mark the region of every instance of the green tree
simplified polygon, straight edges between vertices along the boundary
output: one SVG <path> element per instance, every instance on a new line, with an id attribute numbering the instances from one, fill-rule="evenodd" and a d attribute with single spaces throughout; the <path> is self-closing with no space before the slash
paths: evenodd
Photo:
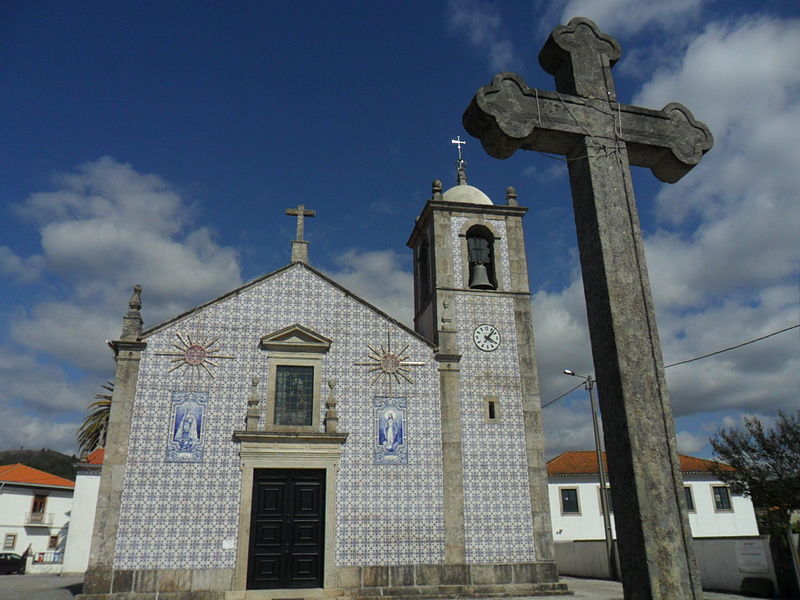
<path id="1" fill-rule="evenodd" d="M 781 411 L 773 427 L 765 427 L 761 421 L 754 417 L 745 418 L 743 428 L 720 429 L 710 440 L 716 458 L 731 466 L 733 470 L 718 468 L 714 473 L 735 492 L 751 497 L 755 507 L 764 511 L 767 526 L 775 533 L 789 531 L 791 511 L 800 509 L 800 409 L 794 413 L 785 414 Z"/>
<path id="2" fill-rule="evenodd" d="M 88 410 L 91 411 L 86 417 L 77 432 L 77 440 L 81 453 L 88 453 L 97 448 L 105 445 L 108 424 L 114 387 L 113 382 L 108 382 L 101 387 L 109 392 L 108 394 L 103 393 L 95 395 L 95 401 L 88 406 Z"/>

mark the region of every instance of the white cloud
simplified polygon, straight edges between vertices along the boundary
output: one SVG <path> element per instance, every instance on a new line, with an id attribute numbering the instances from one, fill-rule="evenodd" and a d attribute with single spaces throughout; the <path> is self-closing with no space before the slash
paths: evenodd
<path id="1" fill-rule="evenodd" d="M 546 456 L 548 460 L 565 451 L 582 450 L 593 450 L 595 447 L 593 429 L 591 421 L 591 413 L 588 400 L 584 403 L 574 403 L 570 405 L 563 405 L 557 404 L 543 410 L 543 424 L 545 432 L 550 432 L 546 439 Z"/>
<path id="2" fill-rule="evenodd" d="M 42 254 L 31 258 L 21 258 L 8 251 L 0 254 L 0 263 L 17 270 L 35 260 L 51 279 L 63 283 L 60 294 L 22 311 L 12 324 L 12 335 L 19 344 L 44 352 L 74 365 L 97 372 L 108 372 L 107 350 L 103 341 L 117 336 L 132 286 L 138 283 L 143 285 L 143 313 L 146 323 L 154 323 L 240 285 L 242 277 L 235 249 L 218 245 L 207 227 L 190 228 L 193 209 L 170 185 L 156 175 L 139 173 L 129 165 L 105 157 L 79 166 L 73 173 L 56 175 L 57 190 L 33 194 L 15 208 L 17 213 L 40 227 Z"/>
<path id="3" fill-rule="evenodd" d="M 23 447 L 29 449 L 37 449 L 46 448 L 70 454 L 77 452 L 75 437 L 79 422 L 58 423 L 53 420 L 52 415 L 48 415 L 44 418 L 15 410 L 13 407 L 4 402 L 0 401 L 0 408 L 4 416 L 0 423 L 0 447 L 4 449 L 14 449 Z"/>
<path id="4" fill-rule="evenodd" d="M 10 346 L 0 346 L 0 402 L 8 403 L 17 402 L 25 408 L 49 413 L 82 410 L 87 406 L 96 392 L 90 383 L 70 380 L 62 367 L 38 361 L 34 355 L 20 351 Z"/>
<path id="5" fill-rule="evenodd" d="M 449 0 L 446 11 L 446 22 L 451 32 L 467 36 L 471 45 L 482 52 L 486 52 L 490 67 L 493 72 L 498 71 L 519 70 L 521 62 L 516 55 L 512 42 L 503 36 L 501 32 L 503 28 L 502 20 L 495 6 L 489 3 L 478 0 Z"/>
<path id="6" fill-rule="evenodd" d="M 685 25 L 687 20 L 698 15 L 705 0 L 673 0 L 666 2 L 659 0 L 571 0 L 565 5 L 561 15 L 562 24 L 566 24 L 569 20 L 577 16 L 587 17 L 595 21 L 603 31 L 612 32 L 616 35 L 635 33 L 650 26 L 656 26 L 666 29 L 670 29 Z"/>
<path id="7" fill-rule="evenodd" d="M 43 264 L 42 257 L 37 255 L 26 258 L 22 258 L 13 253 L 7 246 L 0 246 L 0 275 L 9 276 L 23 283 L 29 283 L 36 280 L 40 275 Z"/>
<path id="8" fill-rule="evenodd" d="M 355 250 L 350 250 L 335 258 L 335 262 L 340 270 L 327 273 L 335 280 L 346 288 L 410 327 L 413 327 L 413 276 L 411 272 L 403 268 L 404 256 L 392 250 L 362 252 Z"/>
<path id="9" fill-rule="evenodd" d="M 705 437 L 695 435 L 687 431 L 681 431 L 676 434 L 679 452 L 688 455 L 693 455 L 700 452 L 708 443 L 708 439 Z"/>

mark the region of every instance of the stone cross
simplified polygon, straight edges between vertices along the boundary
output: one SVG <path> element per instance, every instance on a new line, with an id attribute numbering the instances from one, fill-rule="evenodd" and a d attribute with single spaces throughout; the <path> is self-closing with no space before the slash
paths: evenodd
<path id="1" fill-rule="evenodd" d="M 569 171 L 595 369 L 604 426 L 625 599 L 702 599 L 701 584 L 694 556 L 676 442 L 640 228 L 628 165 L 648 166 L 661 181 L 675 182 L 688 172 L 712 146 L 713 138 L 705 125 L 696 121 L 685 107 L 674 102 L 657 111 L 618 103 L 610 70 L 621 55 L 619 44 L 588 19 L 576 18 L 554 30 L 538 56 L 541 67 L 555 76 L 557 93 L 529 88 L 516 73 L 501 73 L 477 92 L 462 119 L 467 132 L 480 139 L 485 151 L 497 158 L 508 158 L 517 148 L 565 155 Z"/>
<path id="2" fill-rule="evenodd" d="M 299 204 L 295 209 L 286 209 L 286 215 L 297 216 L 296 234 L 296 238 L 292 243 L 292 262 L 308 262 L 308 242 L 304 240 L 304 217 L 315 217 L 315 211 L 305 209 L 305 205 Z"/>

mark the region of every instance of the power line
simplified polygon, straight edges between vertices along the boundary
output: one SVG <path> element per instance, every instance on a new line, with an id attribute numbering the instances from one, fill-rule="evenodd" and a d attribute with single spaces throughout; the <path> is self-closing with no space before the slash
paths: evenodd
<path id="1" fill-rule="evenodd" d="M 751 344 L 788 331 L 800 327 L 800 323 L 788 327 L 742 343 L 693 358 L 680 361 L 667 365 L 663 368 L 668 368 L 692 362 L 713 356 Z M 554 399 L 549 401 L 540 407 L 545 408 L 560 400 L 584 384 L 582 382 Z"/>
<path id="2" fill-rule="evenodd" d="M 575 386 L 567 391 L 556 398 L 552 400 L 541 406 L 541 408 L 545 408 L 550 405 L 554 403 L 571 393 L 571 392 L 584 385 L 584 382 L 580 382 Z"/>
<path id="3" fill-rule="evenodd" d="M 800 324 L 796 324 L 786 328 L 742 343 L 697 357 L 673 363 L 664 367 L 667 368 L 695 361 L 719 354 L 745 346 L 779 334 L 796 328 L 800 327 Z"/>

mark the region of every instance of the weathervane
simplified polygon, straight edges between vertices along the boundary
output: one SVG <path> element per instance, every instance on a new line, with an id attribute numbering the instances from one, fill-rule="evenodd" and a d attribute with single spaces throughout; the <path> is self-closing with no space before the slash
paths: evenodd
<path id="1" fill-rule="evenodd" d="M 386 380 L 388 385 L 388 397 L 392 395 L 391 389 L 392 381 L 400 383 L 401 379 L 413 384 L 413 380 L 410 376 L 411 371 L 409 367 L 422 366 L 425 362 L 408 360 L 409 355 L 405 354 L 409 346 L 407 343 L 399 352 L 393 352 L 391 348 L 391 334 L 387 330 L 387 345 L 385 349 L 382 344 L 378 350 L 367 344 L 369 351 L 367 361 L 352 363 L 356 366 L 370 366 L 369 372 L 376 372 L 371 382 L 375 382 L 382 378 Z"/>

